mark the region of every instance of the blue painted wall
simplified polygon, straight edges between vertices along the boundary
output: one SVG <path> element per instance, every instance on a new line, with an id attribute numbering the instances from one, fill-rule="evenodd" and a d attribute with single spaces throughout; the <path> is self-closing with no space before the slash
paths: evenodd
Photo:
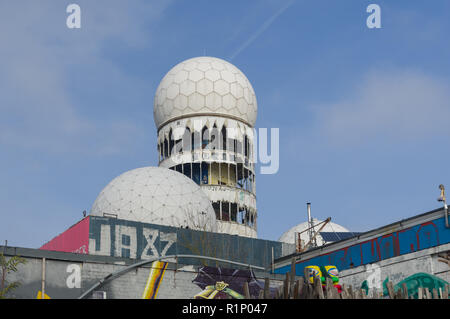
<path id="1" fill-rule="evenodd" d="M 349 269 L 352 263 L 354 267 L 375 262 L 413 252 L 448 243 L 450 242 L 450 229 L 445 227 L 445 219 L 442 217 L 429 222 L 424 223 L 402 230 L 374 238 L 370 240 L 357 243 L 341 249 L 306 260 L 301 260 L 296 263 L 296 274 L 303 276 L 305 266 L 316 265 L 320 266 L 329 265 L 335 265 L 340 270 Z M 275 269 L 275 273 L 282 274 L 290 272 L 291 266 L 287 265 Z"/>

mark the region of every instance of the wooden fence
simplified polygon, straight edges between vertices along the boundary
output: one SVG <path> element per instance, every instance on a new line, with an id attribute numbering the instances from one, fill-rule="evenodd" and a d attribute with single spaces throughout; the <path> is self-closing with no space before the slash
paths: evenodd
<path id="1" fill-rule="evenodd" d="M 324 288 L 320 280 L 316 280 L 312 283 L 304 278 L 309 278 L 309 274 L 307 269 L 305 269 L 304 277 L 295 277 L 295 261 L 293 261 L 291 267 L 291 272 L 287 273 L 283 283 L 275 292 L 275 297 L 270 292 L 270 282 L 269 278 L 265 278 L 265 282 L 264 289 L 260 291 L 259 299 L 351 299 L 414 299 L 414 297 L 408 295 L 408 290 L 406 284 L 403 284 L 402 288 L 395 291 L 392 282 L 387 282 L 388 296 L 386 297 L 383 296 L 383 291 L 372 288 L 367 296 L 365 289 L 354 289 L 350 286 L 342 285 L 342 291 L 339 293 L 337 289 L 333 284 L 331 278 L 326 278 L 326 283 Z M 444 289 L 439 288 L 439 290 L 435 288 L 431 291 L 427 288 L 418 288 L 418 299 L 449 299 L 449 285 L 446 285 Z M 245 299 L 251 299 L 247 281 L 243 287 Z"/>

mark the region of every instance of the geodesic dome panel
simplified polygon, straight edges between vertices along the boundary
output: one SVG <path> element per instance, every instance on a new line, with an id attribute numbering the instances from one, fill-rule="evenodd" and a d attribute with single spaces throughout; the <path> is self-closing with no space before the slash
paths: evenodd
<path id="1" fill-rule="evenodd" d="M 192 115 L 207 114 L 228 116 L 243 121 L 253 127 L 255 123 L 257 114 L 257 103 L 255 93 L 249 81 L 241 71 L 229 62 L 213 57 L 195 57 L 182 62 L 175 66 L 164 76 L 157 89 L 154 100 L 154 118 L 157 128 L 171 120 L 185 116 Z"/>
<path id="2" fill-rule="evenodd" d="M 114 215 L 121 219 L 163 225 L 216 232 L 217 228 L 215 214 L 209 199 L 199 186 L 189 178 L 180 173 L 169 169 L 158 167 L 144 167 L 125 172 L 111 181 L 101 192 L 92 206 L 91 215 L 98 216 L 107 216 Z"/>

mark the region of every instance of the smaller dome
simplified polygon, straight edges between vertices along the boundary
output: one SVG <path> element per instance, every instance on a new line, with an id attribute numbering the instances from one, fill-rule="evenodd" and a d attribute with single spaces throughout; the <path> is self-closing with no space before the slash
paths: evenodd
<path id="1" fill-rule="evenodd" d="M 293 227 L 281 235 L 278 241 L 293 244 L 295 244 L 295 233 L 304 232 L 299 235 L 304 244 L 309 243 L 309 238 L 308 231 L 304 231 L 310 228 L 308 222 L 303 222 Z M 320 232 L 349 232 L 349 230 L 342 226 L 337 224 L 330 221 L 324 227 Z M 323 224 L 317 225 L 323 221 L 313 218 L 314 231 L 318 231 Z M 316 237 L 317 244 L 320 246 L 328 243 L 321 237 L 319 233 Z"/>
<path id="2" fill-rule="evenodd" d="M 187 227 L 191 229 L 217 232 L 217 224 L 215 214 L 211 202 L 199 185 L 181 173 L 166 168 L 156 167 L 142 167 L 125 172 L 111 181 L 101 192 L 92 206 L 91 215 L 96 216 L 106 216 L 115 215 L 119 219 L 177 227 Z"/>

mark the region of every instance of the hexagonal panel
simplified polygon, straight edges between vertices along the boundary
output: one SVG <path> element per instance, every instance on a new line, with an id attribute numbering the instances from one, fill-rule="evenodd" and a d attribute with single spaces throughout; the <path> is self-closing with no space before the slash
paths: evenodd
<path id="1" fill-rule="evenodd" d="M 202 95 L 196 92 L 192 93 L 194 94 L 189 95 L 188 100 L 188 106 L 192 108 L 194 111 L 198 111 L 205 107 L 205 97 Z"/>
<path id="2" fill-rule="evenodd" d="M 222 97 L 222 106 L 227 110 L 231 110 L 231 109 L 236 107 L 236 104 L 237 100 L 234 96 L 230 94 L 227 94 Z"/>
<path id="3" fill-rule="evenodd" d="M 188 78 L 188 71 L 182 70 L 178 72 L 177 72 L 174 77 L 174 82 L 178 84 L 180 84 Z"/>
<path id="4" fill-rule="evenodd" d="M 168 73 L 175 75 L 179 72 L 184 69 L 184 63 L 182 63 L 184 62 L 180 63 L 173 67 Z"/>
<path id="5" fill-rule="evenodd" d="M 188 96 L 195 92 L 196 88 L 196 86 L 194 82 L 189 80 L 186 80 L 180 84 L 180 93 L 185 95 Z"/>
<path id="6" fill-rule="evenodd" d="M 205 96 L 213 91 L 213 82 L 205 78 L 204 78 L 197 82 L 196 87 L 196 91 L 201 94 Z"/>
<path id="7" fill-rule="evenodd" d="M 169 99 L 173 99 L 179 94 L 180 90 L 179 85 L 175 83 L 172 83 L 167 90 L 167 98 Z"/>
<path id="8" fill-rule="evenodd" d="M 171 116 L 174 117 L 180 116 L 183 115 L 184 109 L 185 108 L 179 108 L 175 107 L 175 103 L 176 99 L 174 101 L 174 107 L 171 113 Z M 186 99 L 186 105 L 187 103 L 187 97 L 185 97 Z M 178 95 L 181 96 L 183 95 Z"/>
<path id="9" fill-rule="evenodd" d="M 225 65 L 221 61 L 217 59 L 213 59 L 213 61 L 211 63 L 212 67 L 216 70 L 221 71 L 221 70 L 225 70 Z"/>
<path id="10" fill-rule="evenodd" d="M 241 85 L 236 82 L 231 84 L 230 85 L 230 92 L 236 99 L 241 98 L 244 96 L 243 89 Z"/>
<path id="11" fill-rule="evenodd" d="M 206 107 L 211 110 L 214 111 L 215 111 L 221 107 L 222 105 L 222 97 L 218 94 L 214 92 L 212 92 L 206 96 Z"/>
<path id="12" fill-rule="evenodd" d="M 171 74 L 167 74 L 164 78 L 160 84 L 160 87 L 163 88 L 167 89 L 173 82 L 174 76 Z"/>
<path id="13" fill-rule="evenodd" d="M 185 109 L 188 105 L 188 100 L 187 96 L 186 96 L 182 94 L 178 94 L 174 100 L 174 108 L 182 110 Z"/>
<path id="14" fill-rule="evenodd" d="M 214 83 L 214 91 L 222 96 L 229 93 L 230 91 L 230 87 L 229 83 L 223 80 L 219 80 L 215 82 Z"/>
<path id="15" fill-rule="evenodd" d="M 247 87 L 247 83 L 245 79 L 242 75 L 238 74 L 236 74 L 235 77 L 237 81 L 243 88 Z"/>
<path id="16" fill-rule="evenodd" d="M 198 63 L 196 68 L 199 70 L 203 71 L 204 72 L 211 69 L 211 66 L 209 62 L 200 62 Z"/>
<path id="17" fill-rule="evenodd" d="M 244 98 L 247 102 L 249 104 L 253 103 L 252 102 L 252 96 L 251 92 L 247 86 L 246 89 L 245 87 L 243 91 L 244 93 Z"/>
<path id="18" fill-rule="evenodd" d="M 166 98 L 166 96 L 167 90 L 165 89 L 160 89 L 158 94 L 157 97 L 157 101 L 158 105 L 162 105 L 164 102 Z"/>
<path id="19" fill-rule="evenodd" d="M 204 78 L 204 73 L 201 71 L 197 69 L 195 69 L 189 72 L 189 79 L 195 82 L 196 82 Z"/>
<path id="20" fill-rule="evenodd" d="M 246 99 L 241 98 L 239 99 L 238 99 L 237 103 L 237 107 L 240 113 L 242 114 L 246 114 L 247 113 L 247 109 L 248 103 L 244 100 Z"/>
<path id="21" fill-rule="evenodd" d="M 210 80 L 214 82 L 220 79 L 220 72 L 217 70 L 212 69 L 205 72 L 205 77 Z"/>
<path id="22" fill-rule="evenodd" d="M 233 73 L 227 70 L 224 70 L 220 72 L 221 74 L 221 78 L 229 83 L 235 82 L 236 81 L 235 76 Z"/>
<path id="23" fill-rule="evenodd" d="M 185 63 L 184 62 L 184 66 L 183 69 L 187 71 L 191 71 L 195 69 L 197 65 L 197 62 L 193 60 L 189 61 Z"/>
<path id="24" fill-rule="evenodd" d="M 170 115 L 172 111 L 174 106 L 174 102 L 171 100 L 166 100 L 164 104 L 164 113 L 166 116 L 170 116 Z"/>

